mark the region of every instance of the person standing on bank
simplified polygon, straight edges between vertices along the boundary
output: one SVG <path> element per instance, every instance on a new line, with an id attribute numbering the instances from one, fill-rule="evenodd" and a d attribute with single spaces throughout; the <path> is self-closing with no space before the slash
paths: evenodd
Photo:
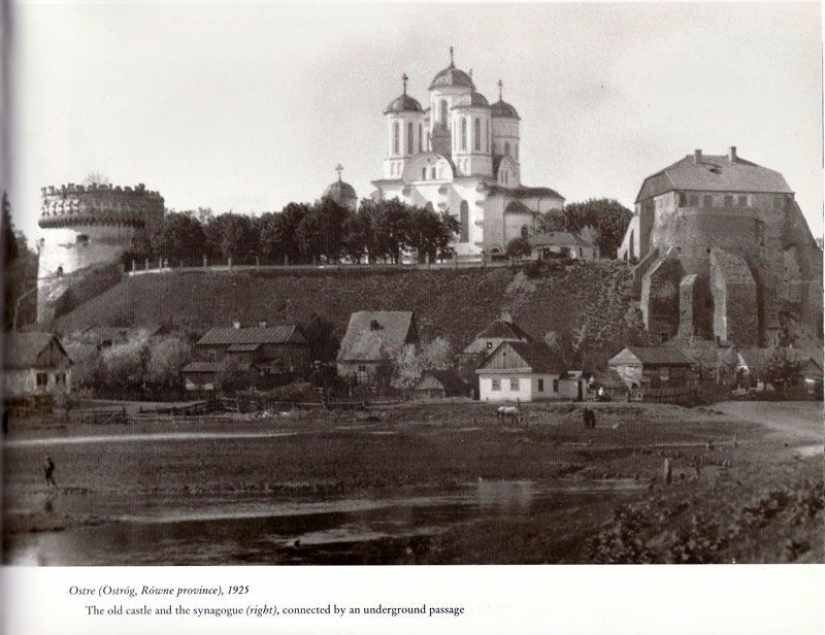
<path id="1" fill-rule="evenodd" d="M 51 458 L 47 455 L 45 458 L 44 470 L 46 483 L 47 485 L 51 485 L 57 488 L 57 484 L 55 480 L 53 475 L 55 470 L 55 465 Z"/>

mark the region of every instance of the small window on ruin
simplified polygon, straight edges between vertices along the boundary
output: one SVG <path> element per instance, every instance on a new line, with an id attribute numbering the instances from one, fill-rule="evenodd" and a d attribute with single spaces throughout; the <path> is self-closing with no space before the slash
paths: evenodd
<path id="1" fill-rule="evenodd" d="M 373 331 L 382 330 L 383 326 L 375 319 L 370 320 L 370 330 Z"/>
<path id="2" fill-rule="evenodd" d="M 679 193 L 679 207 L 683 207 L 687 206 L 687 196 L 683 193 Z"/>
<path id="3" fill-rule="evenodd" d="M 79 234 L 76 238 L 76 242 L 77 244 L 86 245 L 89 243 L 89 236 L 84 234 Z"/>

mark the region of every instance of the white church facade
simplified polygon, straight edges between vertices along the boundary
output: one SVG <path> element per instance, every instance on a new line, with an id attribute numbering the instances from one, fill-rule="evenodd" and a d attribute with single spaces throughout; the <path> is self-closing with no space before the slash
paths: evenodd
<path id="1" fill-rule="evenodd" d="M 459 258 L 494 257 L 505 252 L 508 242 L 514 238 L 534 233 L 538 214 L 563 208 L 564 197 L 549 187 L 528 187 L 521 184 L 520 143 L 520 118 L 515 108 L 501 99 L 502 82 L 499 80 L 499 100 L 492 105 L 476 88 L 471 76 L 454 66 L 452 47 L 450 65 L 435 76 L 429 87 L 429 104 L 426 109 L 415 99 L 407 94 L 405 74 L 403 94 L 391 102 L 384 111 L 387 124 L 387 153 L 383 167 L 383 178 L 373 181 L 376 189 L 372 197 L 382 200 L 397 198 L 406 203 L 448 212 L 459 219 L 461 230 L 454 248 Z"/>

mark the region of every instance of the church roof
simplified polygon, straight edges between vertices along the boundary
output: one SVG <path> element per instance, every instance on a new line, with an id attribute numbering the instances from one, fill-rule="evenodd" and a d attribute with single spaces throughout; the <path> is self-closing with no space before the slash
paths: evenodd
<path id="1" fill-rule="evenodd" d="M 337 204 L 348 199 L 357 199 L 356 193 L 353 187 L 347 183 L 339 180 L 332 183 L 325 190 L 323 196 L 332 198 Z"/>
<path id="2" fill-rule="evenodd" d="M 498 185 L 489 185 L 488 190 L 490 195 L 501 194 L 515 198 L 523 198 L 550 197 L 565 200 L 564 197 L 554 190 L 546 187 L 529 187 L 525 186 L 509 188 Z"/>
<path id="3" fill-rule="evenodd" d="M 468 74 L 457 68 L 451 63 L 448 67 L 436 74 L 431 83 L 429 90 L 447 86 L 455 86 L 474 87 L 472 80 Z"/>
<path id="4" fill-rule="evenodd" d="M 469 93 L 460 97 L 452 108 L 481 107 L 489 107 L 489 102 L 482 94 L 475 91 Z"/>
<path id="5" fill-rule="evenodd" d="M 500 99 L 491 106 L 491 113 L 493 117 L 521 119 L 520 118 L 515 108 L 510 104 Z"/>
<path id="6" fill-rule="evenodd" d="M 646 178 L 637 197 L 636 202 L 674 190 L 771 193 L 793 193 L 781 173 L 761 166 L 736 156 L 703 155 L 698 151 L 693 155 L 688 155 L 679 161 L 661 171 Z"/>
<path id="7" fill-rule="evenodd" d="M 384 110 L 384 114 L 407 112 L 424 112 L 419 102 L 415 99 L 406 94 L 402 94 L 402 95 L 393 100 Z"/>

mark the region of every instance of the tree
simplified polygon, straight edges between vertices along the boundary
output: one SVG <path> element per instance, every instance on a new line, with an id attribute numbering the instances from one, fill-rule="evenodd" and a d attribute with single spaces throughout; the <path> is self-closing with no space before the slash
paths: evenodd
<path id="1" fill-rule="evenodd" d="M 783 348 L 776 348 L 766 362 L 764 370 L 764 376 L 766 381 L 776 387 L 782 389 L 783 394 L 787 395 L 788 391 L 788 386 L 794 384 L 802 368 L 802 363 L 794 359 L 787 349 Z"/>
<path id="2" fill-rule="evenodd" d="M 532 250 L 530 245 L 527 239 L 523 237 L 515 237 L 507 245 L 506 252 L 509 257 L 516 259 L 521 259 L 522 257 L 529 256 Z"/>
<path id="3" fill-rule="evenodd" d="M 601 253 L 608 257 L 614 257 L 622 241 L 633 213 L 615 199 L 600 198 L 602 199 L 590 199 L 584 202 L 566 205 L 563 212 L 566 231 L 581 232 L 587 225 L 598 232 L 597 244 Z"/>
<path id="4" fill-rule="evenodd" d="M 300 327 L 309 343 L 313 361 L 328 362 L 335 362 L 337 355 L 340 346 L 340 342 L 334 335 L 334 327 L 332 322 L 321 316 L 317 315 L 313 315 L 307 324 Z"/>
<path id="5" fill-rule="evenodd" d="M 205 242 L 212 258 L 226 261 L 231 257 L 234 263 L 250 262 L 259 252 L 259 238 L 256 229 L 256 224 L 251 217 L 241 214 L 234 214 L 230 212 L 210 218 L 204 227 Z"/>
<path id="6" fill-rule="evenodd" d="M 400 262 L 402 252 L 409 247 L 409 222 L 410 208 L 397 198 L 378 201 L 367 209 L 371 216 L 373 231 L 372 247 L 370 253 L 374 252 L 381 258 L 388 258 L 391 262 L 396 264 Z"/>
<path id="7" fill-rule="evenodd" d="M 110 185 L 111 183 L 108 177 L 97 171 L 93 171 L 88 174 L 84 180 L 83 184 L 87 186 L 94 185 Z"/>
<path id="8" fill-rule="evenodd" d="M 280 213 L 264 214 L 259 220 L 261 255 L 272 262 L 283 259 L 292 264 L 307 263 L 311 258 L 306 257 L 298 240 L 298 231 L 304 219 L 311 211 L 310 205 L 292 202 L 285 206 Z"/>
<path id="9" fill-rule="evenodd" d="M 102 361 L 105 372 L 103 379 L 106 386 L 113 388 L 132 388 L 141 387 L 146 379 L 145 368 L 148 352 L 145 339 L 141 338 L 127 342 L 114 345 L 102 351 Z"/>
<path id="10" fill-rule="evenodd" d="M 407 223 L 406 234 L 408 247 L 417 251 L 419 262 L 425 262 L 427 255 L 433 263 L 437 257 L 449 249 L 455 237 L 460 232 L 460 224 L 458 219 L 446 213 L 438 214 L 433 210 L 426 207 L 408 207 L 406 219 Z"/>
<path id="11" fill-rule="evenodd" d="M 539 232 L 549 232 L 566 231 L 566 226 L 564 212 L 560 210 L 551 210 L 539 216 L 537 222 Z"/>
<path id="12" fill-rule="evenodd" d="M 191 360 L 192 350 L 190 343 L 177 337 L 169 336 L 150 342 L 148 348 L 148 356 L 146 362 L 146 380 L 151 383 L 173 387 L 179 385 L 181 368 Z"/>
<path id="13" fill-rule="evenodd" d="M 396 389 L 410 389 L 419 381 L 425 372 L 435 370 L 440 370 L 448 368 L 452 355 L 452 349 L 449 340 L 441 336 L 424 345 L 419 352 L 413 345 L 406 345 L 394 360 L 391 385 Z"/>
<path id="14" fill-rule="evenodd" d="M 11 205 L 5 191 L 3 197 L 2 225 L 0 230 L 2 234 L 4 301 L 4 329 L 9 330 L 14 329 L 15 313 L 17 313 L 17 327 L 33 322 L 36 318 L 38 262 L 38 254 L 28 246 L 28 242 L 23 234 L 15 230 L 11 216 Z"/>
<path id="15" fill-rule="evenodd" d="M 188 212 L 167 212 L 151 238 L 153 253 L 174 262 L 183 261 L 190 265 L 199 264 L 202 258 L 206 254 L 204 229 L 200 221 L 192 214 Z"/>
<path id="16" fill-rule="evenodd" d="M 372 228 L 369 215 L 362 209 L 349 215 L 344 225 L 343 248 L 343 253 L 355 263 L 358 264 L 368 255 L 372 237 Z"/>

